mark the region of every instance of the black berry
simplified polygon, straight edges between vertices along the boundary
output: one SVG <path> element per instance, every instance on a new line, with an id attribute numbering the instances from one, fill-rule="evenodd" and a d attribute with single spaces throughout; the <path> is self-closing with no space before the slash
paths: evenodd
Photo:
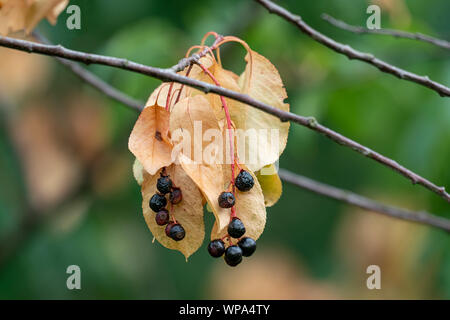
<path id="1" fill-rule="evenodd" d="M 255 252 L 256 248 L 256 241 L 253 239 L 248 237 L 244 237 L 238 242 L 238 246 L 242 249 L 242 255 L 246 257 L 248 257 L 252 255 Z"/>
<path id="2" fill-rule="evenodd" d="M 221 239 L 218 239 L 211 241 L 208 246 L 208 251 L 211 256 L 217 258 L 223 255 L 225 251 L 225 244 Z"/>
<path id="3" fill-rule="evenodd" d="M 170 192 L 169 199 L 172 204 L 178 204 L 182 199 L 182 193 L 180 188 L 172 188 L 174 189 Z"/>
<path id="4" fill-rule="evenodd" d="M 170 237 L 170 233 L 172 226 L 176 225 L 175 224 L 174 222 L 170 222 L 166 225 L 165 230 L 165 232 L 168 237 Z"/>
<path id="5" fill-rule="evenodd" d="M 253 177 L 249 172 L 245 170 L 241 170 L 235 180 L 235 186 L 236 186 L 238 190 L 245 192 L 245 191 L 249 191 L 254 185 L 254 181 Z"/>
<path id="6" fill-rule="evenodd" d="M 178 241 L 182 240 L 185 236 L 185 231 L 183 227 L 179 224 L 173 224 L 170 228 L 169 233 L 169 237 L 176 241 Z"/>
<path id="7" fill-rule="evenodd" d="M 231 245 L 233 246 L 228 247 L 225 252 L 225 260 L 228 265 L 233 267 L 238 265 L 242 260 L 242 250 L 239 246 L 235 245 Z"/>
<path id="8" fill-rule="evenodd" d="M 223 192 L 219 195 L 218 200 L 219 206 L 222 208 L 231 208 L 235 203 L 235 199 L 234 195 L 230 192 Z"/>
<path id="9" fill-rule="evenodd" d="M 245 234 L 246 230 L 244 225 L 240 219 L 235 217 L 235 218 L 231 219 L 233 220 L 229 223 L 228 228 L 228 233 L 231 237 L 235 238 L 239 238 L 243 236 Z"/>
<path id="10" fill-rule="evenodd" d="M 172 187 L 172 183 L 171 179 L 167 176 L 161 176 L 157 181 L 157 188 L 160 193 L 165 194 L 169 193 Z"/>
<path id="11" fill-rule="evenodd" d="M 166 225 L 169 221 L 169 214 L 168 210 L 167 210 L 163 208 L 158 212 L 156 213 L 155 218 L 156 223 L 161 226 Z"/>
<path id="12" fill-rule="evenodd" d="M 153 211 L 158 212 L 163 208 L 166 206 L 167 202 L 166 198 L 162 195 L 157 193 L 151 197 L 149 204 L 150 207 Z"/>

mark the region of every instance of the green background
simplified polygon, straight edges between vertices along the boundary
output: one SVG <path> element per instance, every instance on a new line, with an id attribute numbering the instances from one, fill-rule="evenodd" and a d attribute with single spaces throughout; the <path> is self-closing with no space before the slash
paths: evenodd
<path id="1" fill-rule="evenodd" d="M 189 47 L 199 43 L 203 35 L 210 30 L 242 38 L 255 50 L 271 60 L 280 72 L 288 93 L 292 112 L 317 118 L 319 122 L 395 160 L 439 185 L 450 186 L 450 102 L 427 88 L 398 79 L 362 62 L 351 61 L 311 40 L 297 29 L 252 1 L 221 1 L 73 0 L 81 9 L 81 30 L 69 30 L 65 27 L 66 13 L 61 14 L 56 27 L 42 21 L 38 29 L 53 42 L 78 50 L 121 57 L 152 66 L 169 67 L 182 58 Z M 225 267 L 223 261 L 210 258 L 206 251 L 206 243 L 186 262 L 181 254 L 152 243 L 152 237 L 142 217 L 140 188 L 133 180 L 131 169 L 133 157 L 127 148 L 127 139 L 137 117 L 135 113 L 89 88 L 56 62 L 50 62 L 50 74 L 44 88 L 12 100 L 18 110 L 25 108 L 27 100 L 44 98 L 53 102 L 50 111 L 58 113 L 63 124 L 65 103 L 69 96 L 83 95 L 102 102 L 101 109 L 107 119 L 108 151 L 110 159 L 121 158 L 129 170 L 120 175 L 120 182 L 105 194 L 90 187 L 82 196 L 87 206 L 75 221 L 62 230 L 55 225 L 55 219 L 64 219 L 64 210 L 60 210 L 35 228 L 22 230 L 18 246 L 0 265 L 0 299 L 193 299 L 226 298 L 224 280 L 246 279 L 251 272 L 243 274 L 246 261 L 236 269 Z M 258 250 L 247 263 L 258 270 L 270 269 L 270 277 L 258 280 L 273 285 L 264 297 L 253 282 L 234 283 L 237 294 L 244 285 L 247 298 L 271 297 L 304 298 L 450 298 L 450 238 L 444 232 L 427 227 L 378 218 L 375 214 L 358 210 L 283 183 L 284 191 L 279 203 L 268 209 L 267 228 L 258 242 Z M 286 149 L 280 160 L 280 166 L 314 179 L 417 211 L 424 210 L 450 218 L 450 206 L 443 199 L 386 168 L 303 127 L 292 124 Z M 370 52 L 393 64 L 445 84 L 450 84 L 450 60 L 448 51 L 420 42 L 375 35 L 356 35 L 334 28 L 319 18 L 322 11 L 356 25 L 365 25 L 367 1 L 293 1 L 280 2 L 318 30 L 361 51 Z M 18 228 L 28 194 L 18 154 L 10 136 L 6 120 L 0 126 L 0 237 L 3 250 L 14 242 L 9 235 Z M 422 1 L 409 0 L 400 13 L 382 8 L 382 27 L 416 31 L 450 40 L 450 2 L 445 0 Z M 137 74 L 100 66 L 88 66 L 100 77 L 137 99 L 145 100 L 160 81 Z M 225 67 L 237 72 L 242 71 L 244 53 L 240 46 L 229 44 L 222 52 Z M 365 285 L 365 268 L 370 264 L 381 265 L 383 290 L 369 291 Z M 66 267 L 73 264 L 79 265 L 82 272 L 82 289 L 70 291 L 66 287 Z M 295 288 L 277 279 L 285 274 L 286 264 L 297 278 Z M 213 224 L 211 214 L 205 214 L 207 235 Z M 325 291 L 314 296 L 308 295 L 318 287 Z"/>

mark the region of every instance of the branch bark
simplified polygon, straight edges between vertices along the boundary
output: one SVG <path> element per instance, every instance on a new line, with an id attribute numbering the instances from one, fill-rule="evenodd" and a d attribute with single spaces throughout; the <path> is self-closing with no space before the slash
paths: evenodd
<path id="1" fill-rule="evenodd" d="M 215 93 L 244 103 L 277 117 L 282 121 L 291 121 L 306 127 L 322 134 L 341 145 L 348 147 L 361 154 L 380 163 L 385 166 L 390 168 L 399 173 L 408 179 L 414 184 L 419 184 L 439 195 L 448 202 L 450 202 L 450 194 L 446 192 L 445 188 L 438 186 L 421 176 L 404 167 L 395 161 L 376 152 L 364 146 L 353 140 L 346 137 L 319 123 L 313 117 L 305 117 L 278 109 L 265 103 L 256 100 L 247 95 L 180 75 L 175 72 L 180 64 L 186 63 L 183 60 L 172 68 L 164 69 L 144 65 L 124 59 L 81 52 L 73 50 L 67 49 L 60 45 L 46 45 L 23 40 L 4 37 L 0 37 L 0 46 L 6 47 L 23 51 L 68 59 L 88 64 L 94 63 L 118 68 L 150 76 L 166 82 L 171 81 L 187 85 L 198 89 L 206 93 Z"/>
<path id="2" fill-rule="evenodd" d="M 139 112 L 143 110 L 143 103 L 132 98 L 128 96 L 122 92 L 116 89 L 101 79 L 93 73 L 85 69 L 78 64 L 72 61 L 58 57 L 55 57 L 55 59 L 72 71 L 78 77 L 85 82 L 91 85 L 91 86 L 112 99 L 117 101 Z M 39 41 L 44 44 L 50 45 L 51 43 L 43 36 L 37 32 L 33 32 L 33 36 Z"/>
<path id="3" fill-rule="evenodd" d="M 347 203 L 369 211 L 377 212 L 387 216 L 408 221 L 429 225 L 450 232 L 450 220 L 430 214 L 426 212 L 414 212 L 380 203 L 347 190 L 341 189 L 315 181 L 305 177 L 288 171 L 284 169 L 279 169 L 279 176 L 285 181 L 292 184 L 315 193 Z"/>
<path id="4" fill-rule="evenodd" d="M 433 37 L 419 33 L 413 33 L 399 30 L 387 29 L 369 29 L 365 27 L 351 25 L 341 20 L 339 20 L 325 13 L 321 15 L 322 19 L 323 19 L 332 25 L 343 30 L 358 34 L 371 34 L 386 35 L 398 38 L 402 38 L 416 40 L 426 42 L 445 49 L 450 50 L 450 42 L 445 40 Z"/>
<path id="5" fill-rule="evenodd" d="M 375 57 L 373 54 L 361 52 L 356 50 L 350 46 L 338 42 L 326 36 L 305 23 L 300 16 L 294 14 L 282 7 L 268 0 L 255 0 L 267 9 L 270 13 L 274 13 L 294 25 L 311 38 L 336 52 L 344 55 L 351 59 L 359 60 L 369 64 L 379 69 L 381 72 L 388 73 L 397 77 L 397 78 L 413 82 L 433 90 L 443 97 L 450 97 L 450 88 L 437 82 L 430 80 L 428 76 L 420 76 L 416 74 L 397 67 Z"/>

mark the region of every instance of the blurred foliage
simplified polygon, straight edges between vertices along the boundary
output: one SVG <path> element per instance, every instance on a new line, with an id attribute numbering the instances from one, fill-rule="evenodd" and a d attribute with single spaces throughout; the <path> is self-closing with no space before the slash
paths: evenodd
<path id="1" fill-rule="evenodd" d="M 131 170 L 133 158 L 127 149 L 127 139 L 137 115 L 82 83 L 63 67 L 40 57 L 34 65 L 42 65 L 41 59 L 47 61 L 46 72 L 36 69 L 18 70 L 10 63 L 0 68 L 1 125 L 0 130 L 0 240 L 8 245 L 7 235 L 18 227 L 25 201 L 40 196 L 41 183 L 48 183 L 48 188 L 71 190 L 73 177 L 50 179 L 58 161 L 72 161 L 74 166 L 88 168 L 93 190 L 73 199 L 45 224 L 29 235 L 12 256 L 0 266 L 0 298 L 68 299 L 91 298 L 120 299 L 278 298 L 450 298 L 450 238 L 443 232 L 382 217 L 355 209 L 286 184 L 280 202 L 268 210 L 268 222 L 254 258 L 232 270 L 208 256 L 205 245 L 185 263 L 182 255 L 155 244 L 142 216 L 140 189 L 133 180 Z M 271 60 L 279 69 L 287 89 L 292 112 L 315 117 L 322 123 L 390 157 L 440 185 L 450 186 L 450 102 L 429 89 L 397 79 L 361 62 L 351 61 L 314 42 L 277 16 L 271 15 L 251 1 L 166 1 L 71 0 L 82 8 L 82 30 L 72 31 L 65 29 L 66 12 L 61 15 L 56 27 L 41 22 L 40 28 L 52 41 L 74 49 L 117 56 L 154 66 L 167 67 L 174 64 L 210 30 L 243 38 L 251 47 Z M 287 148 L 280 161 L 280 166 L 321 181 L 397 205 L 450 217 L 449 205 L 434 194 L 409 182 L 397 174 L 300 126 L 292 125 Z M 334 38 L 407 69 L 446 84 L 450 84 L 450 59 L 447 51 L 419 42 L 373 35 L 359 36 L 336 29 L 320 19 L 322 11 L 355 25 L 365 25 L 367 1 L 304 1 L 284 0 L 282 5 L 301 15 L 306 22 Z M 385 0 L 374 2 L 382 5 L 382 27 L 416 31 L 450 39 L 449 1 Z M 113 85 L 139 99 L 144 100 L 160 82 L 141 75 L 99 66 L 88 66 L 91 70 Z M 51 139 L 34 140 L 35 131 L 25 122 L 24 115 L 37 106 L 47 109 L 45 120 L 37 122 L 52 129 Z M 223 53 L 224 64 L 238 73 L 242 70 L 243 49 L 235 45 L 227 45 Z M 374 292 L 365 288 L 367 264 L 379 264 L 382 271 L 382 290 Z M 80 265 L 82 272 L 82 291 L 69 291 L 66 287 L 66 267 L 73 264 Z M 231 294 L 226 279 L 236 276 L 243 289 L 237 297 Z M 22 79 L 15 87 L 2 91 L 13 73 Z M 205 212 L 206 228 L 211 229 L 214 218 Z M 57 150 L 65 156 L 53 157 L 41 150 Z M 0 49 L 0 62 L 12 54 L 9 50 Z M 82 108 L 76 118 L 72 110 Z M 32 76 L 40 81 L 27 81 Z M 43 161 L 47 166 L 34 166 Z"/>

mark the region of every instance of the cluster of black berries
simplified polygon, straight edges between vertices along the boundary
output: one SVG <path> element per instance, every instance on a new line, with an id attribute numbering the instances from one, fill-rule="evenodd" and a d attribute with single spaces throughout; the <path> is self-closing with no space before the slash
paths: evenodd
<path id="1" fill-rule="evenodd" d="M 180 188 L 173 186 L 172 181 L 169 176 L 165 174 L 165 170 L 163 170 L 160 175 L 157 181 L 157 188 L 158 192 L 153 195 L 150 200 L 149 205 L 152 210 L 156 212 L 155 219 L 156 223 L 161 226 L 166 225 L 165 231 L 166 235 L 176 241 L 182 240 L 185 236 L 185 231 L 181 224 L 170 221 L 170 216 L 169 212 L 166 208 L 167 200 L 165 195 L 169 194 L 169 201 L 173 204 L 178 204 L 182 199 L 182 193 Z"/>
<path id="2" fill-rule="evenodd" d="M 242 237 L 245 233 L 245 227 L 241 220 L 237 217 L 233 218 L 228 227 L 228 236 L 233 238 L 240 239 L 236 245 L 230 245 L 227 249 L 223 239 L 216 239 L 210 242 L 208 246 L 208 251 L 211 256 L 216 258 L 220 257 L 225 254 L 224 258 L 226 263 L 231 266 L 236 266 L 242 261 L 242 257 L 249 257 L 255 252 L 256 248 L 256 241 L 249 237 Z"/>
<path id="3" fill-rule="evenodd" d="M 208 251 L 211 256 L 217 258 L 225 254 L 224 258 L 226 263 L 231 266 L 236 266 L 242 261 L 242 257 L 249 257 L 256 251 L 256 241 L 249 237 L 243 237 L 246 231 L 244 224 L 239 218 L 234 217 L 230 222 L 227 229 L 230 242 L 231 243 L 231 238 L 240 239 L 236 245 L 232 244 L 226 248 L 224 241 L 221 239 L 216 239 L 210 242 L 208 246 Z M 250 190 L 254 185 L 254 180 L 251 174 L 247 171 L 241 170 L 234 182 L 235 187 L 240 191 L 245 192 Z M 223 208 L 232 208 L 235 204 L 235 197 L 233 193 L 229 192 L 222 192 L 218 197 L 219 206 Z"/>

